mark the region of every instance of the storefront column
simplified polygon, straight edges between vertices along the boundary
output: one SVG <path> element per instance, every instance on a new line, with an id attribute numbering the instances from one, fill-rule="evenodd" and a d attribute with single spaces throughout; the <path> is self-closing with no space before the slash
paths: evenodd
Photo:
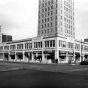
<path id="1" fill-rule="evenodd" d="M 66 53 L 66 61 L 68 61 L 68 50 Z"/>
<path id="2" fill-rule="evenodd" d="M 22 53 L 23 54 L 23 58 L 22 58 L 24 62 L 25 58 L 24 52 Z"/>
<path id="3" fill-rule="evenodd" d="M 8 62 L 10 58 L 9 57 L 9 51 L 7 55 L 8 55 L 7 59 L 8 57 Z"/>
<path id="4" fill-rule="evenodd" d="M 4 52 L 3 54 L 3 61 L 4 59 Z"/>
<path id="5" fill-rule="evenodd" d="M 32 62 L 34 62 L 34 56 L 32 52 Z"/>
<path id="6" fill-rule="evenodd" d="M 15 61 L 17 61 L 17 56 L 15 51 Z"/>
<path id="7" fill-rule="evenodd" d="M 74 57 L 73 55 L 74 61 L 75 63 L 75 58 L 76 60 L 75 55 L 75 51 L 74 53 Z"/>
<path id="8" fill-rule="evenodd" d="M 8 58 L 10 62 L 11 60 L 10 51 L 8 56 L 10 56 Z"/>
<path id="9" fill-rule="evenodd" d="M 59 50 L 55 50 L 55 60 L 58 59 L 58 63 L 60 63 L 59 54 Z"/>
<path id="10" fill-rule="evenodd" d="M 80 63 L 82 61 L 81 54 L 80 52 Z"/>
<path id="11" fill-rule="evenodd" d="M 85 60 L 84 55 L 83 53 L 83 62 Z"/>
<path id="12" fill-rule="evenodd" d="M 3 60 L 5 60 L 4 51 L 3 53 Z"/>
<path id="13" fill-rule="evenodd" d="M 81 59 L 81 61 L 84 61 L 84 54 L 82 54 Z"/>
<path id="14" fill-rule="evenodd" d="M 45 63 L 45 59 L 43 51 L 42 52 L 42 62 Z"/>

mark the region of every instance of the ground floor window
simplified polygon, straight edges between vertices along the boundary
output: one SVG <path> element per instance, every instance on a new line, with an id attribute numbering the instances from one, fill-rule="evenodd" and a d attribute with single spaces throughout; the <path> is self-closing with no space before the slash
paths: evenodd
<path id="1" fill-rule="evenodd" d="M 80 59 L 80 53 L 75 53 L 75 60 L 79 61 Z"/>
<path id="2" fill-rule="evenodd" d="M 88 59 L 88 55 L 84 55 L 86 61 Z"/>
<path id="3" fill-rule="evenodd" d="M 5 60 L 9 60 L 9 53 L 4 53 L 4 58 Z"/>
<path id="4" fill-rule="evenodd" d="M 59 56 L 60 60 L 61 61 L 65 61 L 66 60 L 66 56 Z"/>
<path id="5" fill-rule="evenodd" d="M 59 51 L 59 55 L 60 61 L 65 61 L 66 59 L 66 51 Z"/>

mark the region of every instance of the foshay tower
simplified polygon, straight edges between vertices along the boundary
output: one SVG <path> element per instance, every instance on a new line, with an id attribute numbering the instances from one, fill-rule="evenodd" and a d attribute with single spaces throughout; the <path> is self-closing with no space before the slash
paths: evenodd
<path id="1" fill-rule="evenodd" d="M 38 23 L 38 36 L 50 36 L 54 35 L 66 37 L 73 38 L 75 38 L 75 29 L 74 25 L 75 27 L 74 20 L 74 0 L 39 0 L 39 8 Z"/>

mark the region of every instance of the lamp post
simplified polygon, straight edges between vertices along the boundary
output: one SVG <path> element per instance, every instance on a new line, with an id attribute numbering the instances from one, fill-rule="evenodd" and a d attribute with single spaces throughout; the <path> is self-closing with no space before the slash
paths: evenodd
<path id="1" fill-rule="evenodd" d="M 82 45 L 82 38 L 81 41 L 81 62 L 83 60 L 82 49 L 83 48 Z"/>

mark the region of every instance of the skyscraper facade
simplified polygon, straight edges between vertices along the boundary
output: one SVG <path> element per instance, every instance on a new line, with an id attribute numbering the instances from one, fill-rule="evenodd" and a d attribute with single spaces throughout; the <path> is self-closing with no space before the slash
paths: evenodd
<path id="1" fill-rule="evenodd" d="M 39 8 L 38 23 L 38 36 L 49 36 L 56 35 L 65 37 L 74 38 L 75 38 L 75 29 L 74 25 L 75 27 L 74 20 L 74 0 L 39 0 Z"/>

